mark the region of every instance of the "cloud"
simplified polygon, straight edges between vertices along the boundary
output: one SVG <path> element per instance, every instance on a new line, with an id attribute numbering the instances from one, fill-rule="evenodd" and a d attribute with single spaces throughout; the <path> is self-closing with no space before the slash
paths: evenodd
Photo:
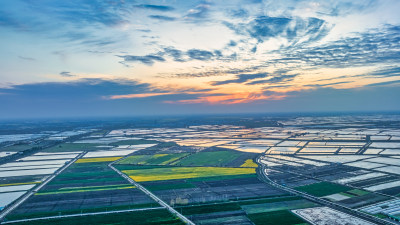
<path id="1" fill-rule="evenodd" d="M 134 7 L 144 9 L 159 11 L 170 11 L 174 10 L 174 8 L 170 6 L 162 5 L 143 4 L 139 5 L 135 5 Z"/>
<path id="2" fill-rule="evenodd" d="M 160 62 L 164 62 L 166 60 L 162 57 L 157 55 L 136 56 L 132 55 L 116 55 L 119 57 L 124 59 L 124 62 L 130 63 L 128 62 L 140 62 L 144 64 L 149 66 L 153 65 L 156 61 Z"/>
<path id="3" fill-rule="evenodd" d="M 199 4 L 194 8 L 190 9 L 187 13 L 184 18 L 187 19 L 194 21 L 192 20 L 202 19 L 206 18 L 209 12 L 211 5 L 209 4 Z"/>
<path id="4" fill-rule="evenodd" d="M 390 67 L 382 68 L 378 69 L 371 73 L 368 74 L 371 75 L 375 77 L 393 77 L 400 76 L 400 67 L 398 66 L 388 66 Z"/>
<path id="5" fill-rule="evenodd" d="M 276 100 L 281 99 L 286 96 L 282 94 L 278 95 L 270 95 L 268 96 L 262 93 L 252 92 L 239 92 L 241 93 L 225 94 L 213 94 L 200 96 L 196 98 L 188 99 L 184 99 L 176 101 L 167 101 L 167 103 L 174 104 L 198 104 L 219 105 L 228 105 L 241 104 L 255 102 L 263 100 Z"/>
<path id="6" fill-rule="evenodd" d="M 299 75 L 297 74 L 291 74 L 293 75 L 288 75 L 272 76 L 270 79 L 266 80 L 262 80 L 254 81 L 246 84 L 249 84 L 247 85 L 264 84 L 274 84 L 276 83 L 287 82 L 292 80 L 294 80 L 292 79 Z"/>
<path id="7" fill-rule="evenodd" d="M 221 81 L 212 82 L 211 84 L 215 86 L 217 85 L 221 85 L 233 83 L 244 83 L 250 80 L 262 78 L 264 78 L 268 76 L 268 73 L 258 73 L 254 74 L 240 74 L 236 76 L 238 78 L 234 79 Z"/>
<path id="8" fill-rule="evenodd" d="M 150 18 L 163 21 L 174 21 L 177 19 L 174 17 L 165 16 L 159 15 L 150 15 L 149 18 Z"/>
<path id="9" fill-rule="evenodd" d="M 400 80 L 396 80 L 394 81 L 382 82 L 370 84 L 366 85 L 366 87 L 374 87 L 389 86 L 394 86 L 398 88 L 399 88 L 400 84 Z"/>
<path id="10" fill-rule="evenodd" d="M 168 47 L 163 49 L 166 55 L 167 55 L 173 58 L 173 60 L 178 62 L 182 62 L 186 61 L 182 58 L 184 55 L 184 53 L 180 50 L 176 49 L 172 47 Z"/>
<path id="11" fill-rule="evenodd" d="M 223 24 L 239 35 L 246 36 L 256 39 L 259 42 L 263 42 L 272 38 L 281 37 L 285 38 L 292 45 L 300 43 L 307 43 L 316 41 L 327 35 L 331 27 L 322 19 L 311 17 L 307 18 L 295 17 L 279 17 L 261 16 L 257 16 L 249 22 L 243 23 L 244 22 L 235 23 L 224 21 Z"/>
<path id="12" fill-rule="evenodd" d="M 155 99 L 140 98 L 130 99 L 119 99 L 111 100 L 107 98 L 108 96 L 133 94 L 142 95 L 152 95 L 152 93 L 159 93 L 163 90 L 156 89 L 145 83 L 140 83 L 136 81 L 124 79 L 107 80 L 101 79 L 79 79 L 79 80 L 64 82 L 49 82 L 15 85 L 5 88 L 0 88 L 0 104 L 5 105 L 0 112 L 1 119 L 16 117 L 28 118 L 37 117 L 42 117 L 46 118 L 53 117 L 60 117 L 87 116 L 91 118 L 98 116 L 113 116 L 145 114 L 158 108 L 163 100 L 166 100 L 164 96 L 154 97 Z M 176 99 L 176 97 L 169 99 Z"/>
<path id="13" fill-rule="evenodd" d="M 234 53 L 230 55 L 224 56 L 218 49 L 213 52 L 205 50 L 196 49 L 192 49 L 185 51 L 180 50 L 170 46 L 171 47 L 163 47 L 159 52 L 143 56 L 127 55 L 116 55 L 119 57 L 124 59 L 123 63 L 132 62 L 139 62 L 151 66 L 157 61 L 159 62 L 163 62 L 170 57 L 177 62 L 185 62 L 193 60 L 207 61 L 214 60 L 236 60 L 238 54 Z"/>
<path id="14" fill-rule="evenodd" d="M 64 72 L 60 72 L 60 75 L 64 77 L 75 77 L 76 75 L 70 73 L 70 72 L 62 71 Z"/>
<path id="15" fill-rule="evenodd" d="M 282 17 L 276 17 L 260 16 L 252 21 L 248 24 L 245 26 L 248 27 L 248 32 L 252 37 L 257 39 L 260 41 L 262 41 L 271 37 L 279 36 L 280 35 L 284 32 L 291 21 L 291 19 Z"/>
<path id="16" fill-rule="evenodd" d="M 187 55 L 192 59 L 204 61 L 210 60 L 214 55 L 212 52 L 203 50 L 196 49 L 192 49 L 187 51 Z"/>
<path id="17" fill-rule="evenodd" d="M 233 47 L 237 45 L 237 42 L 236 42 L 232 40 L 228 43 L 228 44 L 229 47 Z"/>
<path id="18" fill-rule="evenodd" d="M 395 64 L 400 62 L 400 52 L 399 48 L 400 32 L 400 26 L 389 26 L 389 25 L 382 29 L 374 29 L 367 32 L 360 33 L 356 33 L 351 37 L 344 38 L 321 45 L 315 46 L 300 46 L 288 49 L 283 48 L 278 51 L 283 56 L 275 61 L 280 62 L 285 64 L 292 63 L 300 64 L 301 62 L 311 66 L 332 68 L 349 67 L 370 66 L 374 64 Z"/>
<path id="19" fill-rule="evenodd" d="M 18 58 L 23 60 L 30 61 L 35 61 L 36 59 L 30 57 L 18 56 Z"/>

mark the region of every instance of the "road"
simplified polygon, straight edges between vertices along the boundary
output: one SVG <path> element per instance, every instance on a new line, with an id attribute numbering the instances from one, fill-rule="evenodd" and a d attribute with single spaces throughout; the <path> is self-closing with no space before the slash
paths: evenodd
<path id="1" fill-rule="evenodd" d="M 25 194 L 15 201 L 10 205 L 9 205 L 0 212 L 0 221 L 3 221 L 6 216 L 25 201 L 39 190 L 48 183 L 61 173 L 67 168 L 71 165 L 77 160 L 87 153 L 86 151 L 85 151 L 76 156 L 75 158 L 65 165 L 57 170 L 57 171 L 50 176 L 43 182 L 34 188 L 30 190 Z"/>
<path id="2" fill-rule="evenodd" d="M 329 207 L 348 214 L 358 217 L 377 224 L 392 225 L 396 225 L 396 223 L 395 223 L 378 218 L 363 212 L 352 209 L 317 197 L 296 190 L 279 184 L 275 182 L 270 179 L 269 178 L 267 174 L 265 165 L 261 163 L 261 158 L 260 160 L 261 155 L 257 158 L 257 162 L 260 166 L 257 172 L 260 176 L 261 179 L 273 186 L 277 188 L 293 194 L 295 195 L 302 196 L 302 197 L 311 201 L 316 202 L 322 205 L 329 206 Z"/>
<path id="3" fill-rule="evenodd" d="M 151 198 L 154 200 L 173 214 L 180 218 L 181 220 L 187 224 L 191 225 L 195 225 L 193 222 L 170 206 L 162 200 L 148 190 L 125 174 L 120 171 L 114 167 L 112 165 L 120 160 L 118 160 L 109 164 L 108 166 L 112 169 L 129 182 L 134 185 L 139 189 L 149 196 Z M 122 160 L 123 158 L 119 159 Z"/>
<path id="4" fill-rule="evenodd" d="M 154 207 L 150 208 L 132 209 L 123 210 L 121 210 L 102 212 L 84 213 L 78 214 L 74 214 L 58 216 L 53 216 L 36 218 L 28 219 L 17 220 L 5 222 L 0 223 L 2 224 L 10 224 L 20 222 L 28 222 L 40 220 L 56 219 L 63 218 L 77 217 L 84 216 L 90 216 L 97 215 L 110 214 L 128 212 L 141 211 L 158 209 L 162 209 L 165 207 Z"/>

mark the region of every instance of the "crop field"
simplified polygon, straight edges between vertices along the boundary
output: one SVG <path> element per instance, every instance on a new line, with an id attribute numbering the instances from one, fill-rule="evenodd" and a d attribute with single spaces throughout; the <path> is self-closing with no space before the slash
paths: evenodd
<path id="1" fill-rule="evenodd" d="M 142 126 L 141 121 L 132 123 L 132 127 L 118 123 L 81 129 L 48 132 L 42 141 L 38 139 L 20 142 L 22 152 L 28 145 L 54 146 L 47 149 L 33 149 L 14 158 L 6 159 L 0 166 L 0 209 L 26 193 L 33 194 L 6 217 L 8 221 L 21 219 L 63 215 L 73 215 L 78 216 L 60 219 L 37 220 L 24 224 L 183 224 L 179 219 L 164 209 L 157 209 L 160 205 L 121 175 L 109 167 L 109 163 L 119 161 L 112 166 L 142 185 L 156 196 L 197 224 L 284 224 L 326 223 L 330 224 L 363 223 L 355 214 L 344 214 L 327 207 L 321 207 L 322 200 L 328 200 L 344 207 L 348 210 L 379 210 L 372 214 L 387 219 L 383 214 L 393 212 L 393 216 L 399 215 L 398 203 L 392 205 L 393 197 L 400 195 L 398 164 L 400 156 L 395 156 L 397 149 L 382 147 L 379 143 L 399 146 L 400 140 L 400 130 L 390 127 L 386 122 L 383 129 L 371 129 L 371 121 L 358 124 L 347 121 L 349 125 L 335 117 L 314 119 L 310 117 L 290 120 L 281 118 L 273 123 L 275 127 L 244 127 L 240 125 L 203 125 L 196 119 L 193 125 L 186 123 L 172 124 L 167 129 L 153 121 L 150 127 Z M 67 168 L 39 190 L 34 192 L 28 192 L 83 151 L 88 151 L 85 155 Z M 321 198 L 310 201 L 298 195 L 292 195 L 280 186 L 265 182 L 264 175 L 272 182 Z M 70 136 L 82 130 L 86 130 L 86 136 Z M 380 148 L 370 148 L 368 138 Z M 16 142 L 1 144 L 12 148 Z M 260 163 L 266 164 L 265 171 L 258 167 Z M 90 216 L 80 216 L 76 214 L 98 213 Z M 127 209 L 132 212 L 116 212 Z"/>
<path id="2" fill-rule="evenodd" d="M 194 154 L 191 155 L 173 163 L 174 165 L 185 166 L 225 166 L 240 156 L 241 156 L 241 152 L 227 151 L 217 151 L 213 152 L 201 152 Z"/>
<path id="3" fill-rule="evenodd" d="M 127 212 L 111 214 L 107 214 L 75 217 L 55 219 L 42 220 L 14 223 L 17 225 L 45 225 L 49 224 L 66 225 L 76 224 L 95 225 L 108 225 L 112 224 L 127 225 L 131 225 L 134 220 L 134 224 L 141 225 L 154 225 L 163 224 L 180 225 L 184 225 L 184 223 L 176 217 L 171 214 L 165 209 L 155 209 L 153 210 L 149 210 L 133 212 Z"/>
<path id="4" fill-rule="evenodd" d="M 251 204 L 259 204 L 264 202 L 257 202 L 259 198 L 268 198 L 287 195 L 287 194 L 266 184 L 261 182 L 253 175 L 243 175 L 237 176 L 210 177 L 197 178 L 176 180 L 162 181 L 142 182 L 144 186 L 162 199 L 170 204 L 175 206 L 182 205 L 198 204 L 212 202 L 220 202 L 245 199 L 253 199 L 254 203 Z"/>
<path id="5" fill-rule="evenodd" d="M 123 157 L 101 157 L 99 158 L 89 158 L 79 159 L 75 162 L 78 163 L 86 163 L 103 162 L 110 162 L 115 161 Z"/>
<path id="6" fill-rule="evenodd" d="M 261 216 L 260 212 L 263 213 L 270 212 L 268 220 L 272 220 L 276 222 L 273 216 L 275 211 L 278 215 L 280 211 L 287 211 L 287 209 L 303 208 L 311 206 L 315 206 L 315 204 L 307 201 L 296 196 L 284 196 L 282 197 L 277 197 L 261 198 L 250 200 L 243 200 L 215 203 L 206 203 L 201 205 L 197 205 L 176 207 L 176 210 L 190 218 L 192 218 L 195 223 L 202 224 L 206 224 L 219 221 L 219 224 L 230 224 L 225 222 L 229 220 L 231 224 L 251 224 L 250 220 L 254 220 L 262 224 L 261 221 L 266 219 L 264 214 L 263 218 L 257 216 L 257 215 Z M 253 209 L 258 207 L 260 209 L 256 214 L 254 210 L 249 213 L 249 209 Z M 274 223 L 278 225 L 282 223 Z M 264 211 L 261 210 L 262 207 Z"/>
<path id="7" fill-rule="evenodd" d="M 288 210 L 302 208 L 314 207 L 316 204 L 312 202 L 308 201 L 304 199 L 299 199 L 301 200 L 282 201 L 269 203 L 263 203 L 251 205 L 243 206 L 243 208 L 246 212 L 248 214 L 260 213 L 267 212 L 282 210 Z"/>
<path id="8" fill-rule="evenodd" d="M 359 218 L 358 218 L 348 214 L 331 209 L 327 207 L 317 207 L 313 208 L 301 209 L 293 210 L 293 212 L 305 219 L 314 223 L 323 224 L 357 224 L 370 225 L 374 224 Z"/>
<path id="9" fill-rule="evenodd" d="M 351 190 L 351 188 L 344 186 L 327 182 L 319 182 L 321 183 L 316 183 L 308 185 L 297 187 L 295 189 L 315 196 L 320 197 L 334 194 Z"/>
<path id="10" fill-rule="evenodd" d="M 58 176 L 33 196 L 26 201 L 8 216 L 9 219 L 58 215 L 85 212 L 92 212 L 109 210 L 140 208 L 153 206 L 160 206 L 146 195 L 121 177 L 107 166 L 108 162 L 87 162 L 85 163 L 75 163 Z"/>
<path id="11" fill-rule="evenodd" d="M 289 211 L 290 210 L 278 210 L 280 211 L 265 212 L 261 213 L 249 214 L 248 216 L 252 222 L 256 225 L 277 225 L 275 224 L 284 225 L 305 224 L 307 224 L 305 220 Z"/>
<path id="12" fill-rule="evenodd" d="M 233 175 L 252 174 L 256 173 L 254 168 L 236 168 L 214 167 L 166 167 L 164 168 L 141 169 L 135 170 L 126 170 L 122 171 L 133 179 L 138 182 L 153 181 L 165 180 L 182 179 L 203 177 L 220 176 Z"/>
<path id="13" fill-rule="evenodd" d="M 51 195 L 56 194 L 75 193 L 84 192 L 97 191 L 116 190 L 118 190 L 135 188 L 137 187 L 130 185 L 132 184 L 124 184 L 120 185 L 110 185 L 98 186 L 80 187 L 62 188 L 58 190 L 54 191 L 46 191 L 37 193 L 34 195 Z"/>
<path id="14" fill-rule="evenodd" d="M 240 167 L 255 167 L 255 168 L 259 166 L 251 159 L 247 159 Z"/>
<path id="15" fill-rule="evenodd" d="M 188 155 L 188 153 L 178 153 L 174 154 L 164 154 L 144 155 L 136 155 L 130 156 L 117 163 L 119 164 L 127 164 L 148 165 L 167 165 Z"/>

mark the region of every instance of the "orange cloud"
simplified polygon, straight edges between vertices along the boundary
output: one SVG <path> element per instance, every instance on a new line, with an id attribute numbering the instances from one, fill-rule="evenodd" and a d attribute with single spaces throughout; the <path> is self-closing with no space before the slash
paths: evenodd
<path id="1" fill-rule="evenodd" d="M 195 99 L 191 99 L 175 101 L 165 101 L 165 103 L 172 103 L 193 104 L 199 103 L 214 104 L 234 104 L 247 103 L 256 101 L 261 100 L 278 100 L 283 98 L 287 96 L 283 95 L 277 95 L 267 96 L 263 94 L 259 93 L 252 93 L 244 92 L 242 93 L 238 93 L 222 95 L 206 96 L 202 96 Z"/>
<path id="2" fill-rule="evenodd" d="M 110 96 L 105 98 L 110 99 L 124 99 L 137 98 L 141 98 L 157 96 L 164 95 L 170 95 L 175 93 L 142 93 L 140 94 L 134 94 L 120 95 L 116 95 Z"/>

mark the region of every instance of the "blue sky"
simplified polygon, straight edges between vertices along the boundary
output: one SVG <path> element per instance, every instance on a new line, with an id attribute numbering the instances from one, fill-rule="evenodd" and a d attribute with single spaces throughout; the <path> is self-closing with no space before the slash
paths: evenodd
<path id="1" fill-rule="evenodd" d="M 2 0 L 0 4 L 0 104 L 4 107 L 0 112 L 2 118 L 90 116 L 113 116 L 214 113 L 334 111 L 385 111 L 400 110 L 399 98 L 400 72 L 400 0 L 326 1 L 285 0 L 281 1 L 125 1 L 72 0 L 68 1 L 40 0 Z"/>

